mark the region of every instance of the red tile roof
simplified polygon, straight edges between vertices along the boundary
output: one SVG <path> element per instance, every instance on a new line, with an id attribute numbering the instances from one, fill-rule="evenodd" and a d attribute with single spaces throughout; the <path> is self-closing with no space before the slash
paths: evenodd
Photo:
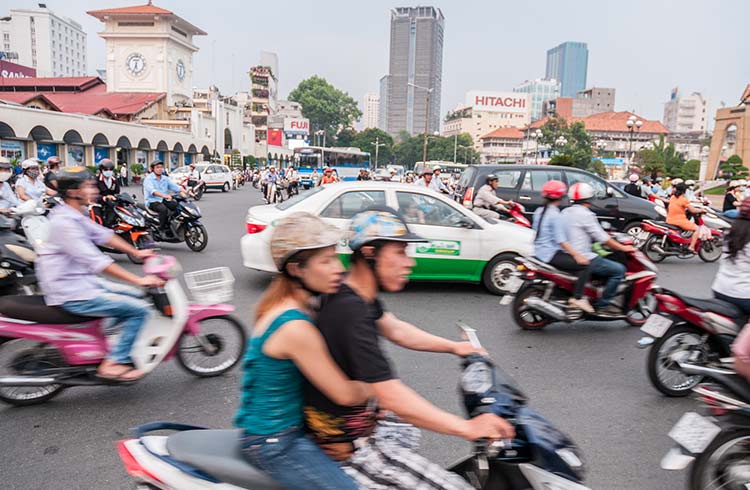
<path id="1" fill-rule="evenodd" d="M 135 6 L 116 8 L 87 11 L 88 14 L 98 18 L 109 15 L 117 14 L 140 15 L 170 15 L 174 12 L 155 6 L 150 2 L 148 4 Z"/>
<path id="2" fill-rule="evenodd" d="M 583 122 L 587 131 L 612 132 L 626 132 L 629 130 L 626 123 L 629 117 L 634 115 L 644 123 L 639 132 L 661 134 L 666 134 L 670 131 L 659 121 L 648 120 L 630 112 L 625 111 L 623 112 L 607 112 L 594 114 L 583 118 L 566 118 L 568 123 L 579 122 Z M 545 117 L 530 124 L 527 129 L 535 129 L 540 128 L 546 124 L 550 119 L 550 117 Z"/>
<path id="3" fill-rule="evenodd" d="M 6 90 L 9 88 L 17 88 L 21 91 L 27 88 L 33 89 L 43 89 L 38 91 L 52 90 L 55 88 L 85 90 L 96 85 L 105 83 L 96 76 L 88 76 L 86 77 L 38 77 L 16 78 L 0 78 L 0 90 Z"/>
<path id="4" fill-rule="evenodd" d="M 479 138 L 481 140 L 493 138 L 501 139 L 522 139 L 524 136 L 523 132 L 517 128 L 499 128 Z"/>

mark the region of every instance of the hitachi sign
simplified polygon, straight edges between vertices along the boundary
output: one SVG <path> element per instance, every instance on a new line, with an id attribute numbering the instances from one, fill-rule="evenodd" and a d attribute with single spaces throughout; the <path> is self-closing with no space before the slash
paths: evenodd
<path id="1" fill-rule="evenodd" d="M 473 91 L 466 94 L 466 105 L 474 107 L 475 110 L 484 111 L 521 113 L 528 113 L 528 94 L 515 93 L 487 92 Z"/>

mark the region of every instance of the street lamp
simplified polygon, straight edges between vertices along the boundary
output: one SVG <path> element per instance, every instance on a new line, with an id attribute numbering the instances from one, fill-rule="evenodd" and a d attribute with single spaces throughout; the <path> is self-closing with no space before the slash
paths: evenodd
<path id="1" fill-rule="evenodd" d="M 555 145 L 558 146 L 565 146 L 568 142 L 568 141 L 565 137 L 561 135 L 555 141 Z"/>
<path id="2" fill-rule="evenodd" d="M 379 143 L 379 136 L 376 136 L 376 141 L 374 145 L 375 147 L 375 170 L 379 169 L 378 168 L 378 163 L 379 147 L 384 146 L 388 146 L 384 143 Z"/>
<path id="3" fill-rule="evenodd" d="M 538 164 L 539 148 L 539 141 L 542 137 L 543 135 L 542 130 L 538 129 L 532 132 L 531 132 L 530 136 L 534 139 L 536 144 L 535 159 L 535 164 Z"/>
<path id="4" fill-rule="evenodd" d="M 326 131 L 324 130 L 319 130 L 315 132 L 315 135 L 318 136 L 320 143 L 320 137 L 322 134 L 323 138 L 323 142 L 322 147 L 325 147 L 326 141 Z"/>
<path id="5" fill-rule="evenodd" d="M 633 139 L 635 131 L 639 131 L 643 124 L 643 121 L 639 120 L 636 115 L 632 115 L 627 119 L 626 125 L 629 131 L 629 157 L 628 166 L 631 167 L 632 165 L 632 161 L 634 156 L 633 151 Z"/>
<path id="6" fill-rule="evenodd" d="M 433 88 L 422 87 L 408 81 L 407 85 L 419 89 L 426 91 L 425 121 L 424 135 L 423 146 L 423 163 L 427 164 L 426 163 L 427 153 L 427 144 L 429 120 L 429 110 L 430 96 L 433 90 Z"/>

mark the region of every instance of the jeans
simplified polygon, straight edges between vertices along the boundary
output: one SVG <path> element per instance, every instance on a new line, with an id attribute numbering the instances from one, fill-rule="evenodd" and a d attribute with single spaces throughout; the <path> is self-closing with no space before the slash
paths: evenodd
<path id="1" fill-rule="evenodd" d="M 591 274 L 591 270 L 589 265 L 581 265 L 577 263 L 571 255 L 561 250 L 558 250 L 549 262 L 549 264 L 561 270 L 577 273 L 578 279 L 575 286 L 574 293 L 574 298 L 578 299 L 582 298 L 585 286 L 588 281 Z"/>
<path id="2" fill-rule="evenodd" d="M 149 319 L 150 313 L 150 305 L 141 298 L 140 290 L 103 280 L 99 283 L 104 290 L 103 294 L 89 300 L 64 302 L 61 306 L 64 310 L 74 314 L 95 317 L 108 317 L 114 321 L 112 327 L 120 327 L 122 332 L 118 343 L 109 354 L 108 359 L 119 364 L 131 363 L 130 352 L 139 332 Z"/>
<path id="3" fill-rule="evenodd" d="M 715 298 L 732 304 L 736 306 L 743 311 L 746 315 L 750 315 L 750 299 L 737 298 L 725 295 L 715 291 L 713 293 Z"/>
<path id="4" fill-rule="evenodd" d="M 728 210 L 723 212 L 724 216 L 731 219 L 735 219 L 739 217 L 739 209 L 730 209 Z"/>
<path id="5" fill-rule="evenodd" d="M 312 490 L 357 490 L 357 486 L 351 478 L 310 439 L 306 435 L 300 427 L 291 427 L 275 434 L 263 435 L 246 435 L 241 439 L 242 455 L 249 463 L 265 473 L 284 487 L 291 490 L 301 489 Z"/>
<path id="6" fill-rule="evenodd" d="M 593 306 L 602 307 L 609 305 L 614 297 L 618 286 L 625 276 L 626 268 L 623 264 L 601 257 L 595 257 L 590 264 L 590 271 L 592 275 L 602 277 L 608 277 L 601 299 Z"/>

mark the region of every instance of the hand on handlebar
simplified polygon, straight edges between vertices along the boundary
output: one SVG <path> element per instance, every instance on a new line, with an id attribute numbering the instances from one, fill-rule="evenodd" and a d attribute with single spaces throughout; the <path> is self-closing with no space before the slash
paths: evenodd
<path id="1" fill-rule="evenodd" d="M 155 251 L 151 249 L 140 249 L 142 250 L 137 250 L 133 255 L 138 258 L 141 259 L 145 259 L 156 255 Z"/>
<path id="2" fill-rule="evenodd" d="M 585 256 L 578 254 L 574 256 L 573 257 L 575 261 L 578 265 L 587 265 L 591 262 Z"/>
<path id="3" fill-rule="evenodd" d="M 478 354 L 484 356 L 488 356 L 488 354 L 485 350 L 481 348 L 477 349 L 471 343 L 467 341 L 460 341 L 454 343 L 452 353 L 457 356 L 462 357 L 466 357 L 472 354 Z"/>
<path id="4" fill-rule="evenodd" d="M 485 413 L 466 421 L 467 426 L 465 431 L 462 435 L 463 438 L 471 441 L 479 439 L 490 439 L 494 440 L 503 439 L 513 439 L 515 435 L 515 430 L 513 426 L 503 418 L 493 414 Z"/>
<path id="5" fill-rule="evenodd" d="M 156 276 L 150 275 L 139 278 L 138 285 L 142 287 L 160 287 L 164 285 L 165 281 Z"/>

